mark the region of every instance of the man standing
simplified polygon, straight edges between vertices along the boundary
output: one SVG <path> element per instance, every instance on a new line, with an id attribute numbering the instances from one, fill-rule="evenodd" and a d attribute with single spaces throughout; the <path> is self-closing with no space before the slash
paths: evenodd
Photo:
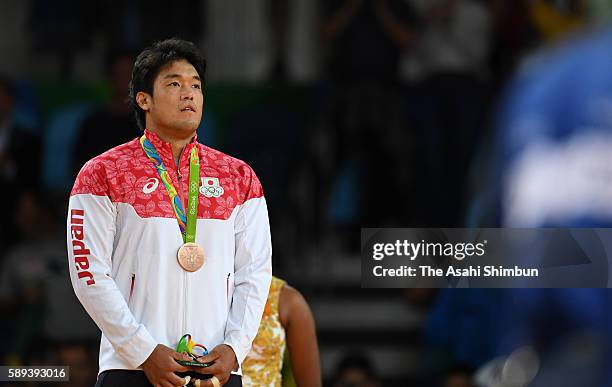
<path id="1" fill-rule="evenodd" d="M 188 380 L 177 375 L 189 372 L 195 385 L 217 387 L 222 384 L 240 386 L 240 365 L 249 351 L 262 315 L 271 279 L 271 242 L 266 204 L 260 184 L 253 170 L 243 162 L 197 142 L 196 131 L 202 117 L 205 64 L 193 43 L 171 38 L 155 44 L 137 57 L 130 82 L 130 101 L 143 136 L 105 152 L 86 163 L 78 175 L 71 194 L 68 217 L 68 244 L 71 280 L 78 298 L 102 332 L 98 386 L 130 385 L 135 386 L 183 386 Z M 190 334 L 194 341 L 210 349 L 210 354 L 197 358 L 202 363 L 213 364 L 208 367 L 182 366 L 176 361 L 191 359 L 173 350 L 184 334 Z"/>

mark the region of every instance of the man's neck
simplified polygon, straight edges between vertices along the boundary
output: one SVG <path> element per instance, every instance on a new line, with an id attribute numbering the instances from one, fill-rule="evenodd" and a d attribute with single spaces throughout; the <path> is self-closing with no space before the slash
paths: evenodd
<path id="1" fill-rule="evenodd" d="M 152 132 L 156 133 L 159 138 L 165 142 L 168 142 L 171 146 L 174 161 L 178 168 L 180 157 L 183 151 L 187 144 L 191 142 L 196 133 L 196 130 L 191 133 L 184 134 L 180 133 L 169 132 L 158 130 L 154 128 L 147 128 Z"/>

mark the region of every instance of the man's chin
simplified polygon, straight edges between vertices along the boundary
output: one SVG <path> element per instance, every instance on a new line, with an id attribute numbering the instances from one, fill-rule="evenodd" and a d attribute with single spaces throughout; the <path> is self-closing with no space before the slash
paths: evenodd
<path id="1" fill-rule="evenodd" d="M 181 122 L 183 123 L 178 123 L 178 125 L 174 125 L 174 128 L 177 132 L 187 134 L 191 133 L 195 133 L 196 131 L 199 126 L 199 122 Z"/>

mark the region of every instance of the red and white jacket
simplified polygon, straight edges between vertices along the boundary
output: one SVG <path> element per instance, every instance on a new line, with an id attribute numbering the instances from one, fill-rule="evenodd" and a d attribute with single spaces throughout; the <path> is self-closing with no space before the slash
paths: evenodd
<path id="1" fill-rule="evenodd" d="M 266 300 L 271 279 L 271 242 L 267 208 L 260 183 L 252 169 L 245 163 L 199 143 L 194 139 L 183 152 L 177 168 L 173 159 L 170 144 L 163 142 L 155 133 L 144 131 L 158 152 L 177 190 L 185 208 L 188 195 L 190 149 L 197 146 L 200 159 L 200 190 L 199 200 L 196 241 L 204 248 L 206 259 L 203 267 L 192 273 L 184 271 L 177 262 L 177 252 L 183 241 L 166 189 L 155 168 L 136 139 L 112 149 L 86 163 L 80 172 L 71 193 L 67 223 L 70 276 L 76 295 L 102 332 L 99 365 L 99 372 L 111 369 L 138 369 L 159 343 L 175 348 L 181 335 L 189 333 L 195 341 L 211 349 L 223 342 L 232 347 L 240 364 L 244 360 L 256 335 Z"/>

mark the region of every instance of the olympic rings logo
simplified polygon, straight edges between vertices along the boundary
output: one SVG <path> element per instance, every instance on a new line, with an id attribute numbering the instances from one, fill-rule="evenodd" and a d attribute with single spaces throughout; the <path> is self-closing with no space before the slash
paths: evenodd
<path id="1" fill-rule="evenodd" d="M 200 193 L 201 193 L 206 197 L 219 197 L 224 193 L 224 189 L 222 187 L 218 187 L 202 186 L 200 189 Z"/>
<path id="2" fill-rule="evenodd" d="M 224 191 L 223 187 L 220 186 L 218 178 L 204 177 L 200 179 L 202 183 L 199 192 L 206 197 L 219 197 L 223 195 Z"/>

